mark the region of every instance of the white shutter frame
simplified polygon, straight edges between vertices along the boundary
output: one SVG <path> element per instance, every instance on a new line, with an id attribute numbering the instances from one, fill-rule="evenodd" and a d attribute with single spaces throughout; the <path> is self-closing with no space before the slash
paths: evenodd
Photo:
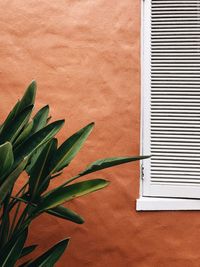
<path id="1" fill-rule="evenodd" d="M 146 0 L 143 2 L 142 15 L 142 50 L 141 48 L 142 56 L 141 54 L 142 62 L 142 95 L 141 107 L 142 111 L 141 122 L 141 138 L 142 142 L 141 147 L 141 151 L 143 155 L 147 155 L 151 154 L 152 150 L 151 143 L 151 96 L 151 0 Z M 160 172 L 164 172 L 163 177 L 159 182 L 159 169 L 155 175 L 155 180 L 154 182 L 151 176 L 151 159 L 147 159 L 142 162 L 143 169 L 141 193 L 142 197 L 158 197 L 181 198 L 200 198 L 200 180 L 198 180 L 198 176 L 200 179 L 200 175 L 197 168 L 195 176 L 193 174 L 194 181 L 197 181 L 197 183 L 183 183 L 183 180 L 179 179 L 182 169 L 176 169 L 174 177 L 176 177 L 175 183 L 172 179 L 172 183 L 168 178 L 168 173 L 170 169 L 166 162 L 164 167 Z M 174 6 L 175 1 L 166 0 L 159 1 L 157 0 L 157 4 L 165 2 L 164 9 L 168 9 L 172 2 Z M 189 0 L 182 1 L 178 0 L 177 2 L 182 4 L 181 9 L 188 8 L 187 4 Z M 196 89 L 197 93 L 200 93 L 200 89 L 197 82 L 196 86 L 195 78 L 191 82 Z M 183 82 L 182 87 L 184 91 L 184 68 L 180 68 L 183 73 Z M 188 162 L 188 168 L 192 167 L 192 162 Z M 189 2 L 195 5 L 198 1 L 191 1 Z M 159 79 L 162 78 L 162 67 L 160 73 Z M 200 156 L 200 148 L 197 147 L 197 152 L 199 152 L 199 158 Z M 196 70 L 197 76 L 200 75 L 198 70 Z M 168 149 L 168 147 L 164 147 L 163 151 Z M 160 24 L 154 20 L 154 24 Z M 193 178 L 188 176 L 187 180 Z M 196 139 L 200 141 L 200 140 L 197 135 Z M 175 158 L 180 154 L 175 154 Z M 162 156 L 162 148 L 161 150 L 161 158 Z M 162 18 L 160 21 L 163 23 Z M 163 75 L 163 81 L 165 78 Z M 200 115 L 200 109 L 198 114 Z M 162 121 L 160 122 L 162 126 Z M 180 63 L 178 66 L 182 64 Z M 195 66 L 195 62 L 193 65 Z M 158 97 L 158 101 L 160 100 Z M 195 97 L 196 99 L 196 92 Z M 199 3 L 200 6 L 200 0 Z"/>
<path id="2" fill-rule="evenodd" d="M 150 114 L 150 104 L 151 98 L 150 94 L 151 88 L 151 74 L 150 76 L 151 68 L 151 0 L 142 1 L 142 9 L 141 42 L 141 93 L 141 138 L 142 142 L 141 145 L 141 149 L 142 155 L 151 155 L 150 144 L 150 116 L 147 114 Z M 141 177 L 142 181 L 141 188 L 141 195 L 143 196 L 145 195 L 144 191 L 150 187 L 150 159 L 142 160 Z"/>

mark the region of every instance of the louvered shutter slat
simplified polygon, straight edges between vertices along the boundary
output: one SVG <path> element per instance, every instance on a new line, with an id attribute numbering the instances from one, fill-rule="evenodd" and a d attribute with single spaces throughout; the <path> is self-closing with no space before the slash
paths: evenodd
<path id="1" fill-rule="evenodd" d="M 144 116 L 143 125 L 144 145 L 143 153 L 152 155 L 151 159 L 144 162 L 145 171 L 143 191 L 143 196 L 155 196 L 200 198 L 200 0 L 149 0 L 144 15 L 145 19 L 144 60 L 146 64 L 144 68 L 144 83 L 143 87 L 144 95 Z"/>

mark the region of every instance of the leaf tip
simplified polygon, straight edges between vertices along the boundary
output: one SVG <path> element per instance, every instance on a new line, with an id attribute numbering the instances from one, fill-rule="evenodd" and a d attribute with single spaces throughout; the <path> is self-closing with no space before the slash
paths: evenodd
<path id="1" fill-rule="evenodd" d="M 99 179 L 100 183 L 101 182 L 104 187 L 108 186 L 111 182 L 108 180 L 103 179 Z"/>
<path id="2" fill-rule="evenodd" d="M 111 182 L 112 181 L 106 180 L 105 179 L 106 185 L 109 185 Z"/>
<path id="3" fill-rule="evenodd" d="M 33 79 L 30 84 L 30 86 L 37 87 L 37 85 L 36 80 Z"/>
<path id="4" fill-rule="evenodd" d="M 60 119 L 62 120 L 56 120 L 58 121 L 51 123 L 53 124 L 54 123 L 61 126 L 62 127 L 64 125 L 65 121 L 65 119 Z"/>
<path id="5" fill-rule="evenodd" d="M 66 238 L 60 241 L 62 242 L 59 243 L 65 244 L 67 247 L 71 239 L 71 237 L 68 237 Z"/>

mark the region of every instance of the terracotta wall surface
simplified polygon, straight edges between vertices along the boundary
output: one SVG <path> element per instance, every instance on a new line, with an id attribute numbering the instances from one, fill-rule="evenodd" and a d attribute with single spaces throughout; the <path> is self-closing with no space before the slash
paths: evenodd
<path id="1" fill-rule="evenodd" d="M 0 117 L 4 118 L 11 107 L 24 91 L 24 87 L 34 78 L 38 81 L 37 108 L 49 103 L 51 107 L 51 113 L 54 119 L 66 118 L 66 124 L 59 136 L 60 142 L 83 126 L 92 121 L 96 121 L 96 127 L 83 149 L 62 177 L 57 179 L 57 183 L 75 174 L 84 168 L 87 163 L 102 157 L 139 154 L 140 94 L 140 0 L 125 0 L 121 1 L 111 0 L 62 0 L 58 1 L 32 0 L 27 1 L 19 0 L 1 1 L 0 10 Z M 86 223 L 80 226 L 56 218 L 52 216 L 43 216 L 35 221 L 31 228 L 30 241 L 40 244 L 38 250 L 39 254 L 57 241 L 67 236 L 73 237 L 68 250 L 56 266 L 61 267 L 200 267 L 200 212 L 135 212 L 135 203 L 139 190 L 139 164 L 135 163 L 126 165 L 103 171 L 91 176 L 95 178 L 104 177 L 112 182 L 110 186 L 104 190 L 74 201 L 69 206 L 85 217 Z"/>

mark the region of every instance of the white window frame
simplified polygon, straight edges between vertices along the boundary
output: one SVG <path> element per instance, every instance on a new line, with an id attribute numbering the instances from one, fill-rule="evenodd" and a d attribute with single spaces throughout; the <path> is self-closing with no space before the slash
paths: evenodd
<path id="1" fill-rule="evenodd" d="M 144 110 L 149 110 L 150 102 L 150 90 L 145 90 L 149 86 L 150 74 L 150 46 L 145 44 L 150 44 L 150 32 L 146 26 L 150 25 L 151 0 L 142 0 L 141 15 L 141 77 L 141 119 L 140 128 L 141 132 L 140 136 L 141 140 L 141 148 L 140 146 L 141 155 L 149 155 L 148 150 L 145 146 L 145 136 L 150 135 L 150 131 L 149 122 L 144 119 Z M 140 162 L 141 171 L 140 178 L 140 196 L 136 202 L 136 210 L 139 211 L 167 210 L 200 210 L 200 199 L 173 198 L 163 197 L 151 197 L 143 196 L 143 189 L 145 181 L 145 178 L 143 180 L 143 176 L 145 177 L 145 173 L 142 172 L 145 171 L 146 173 L 150 172 L 149 168 L 148 159 L 147 159 Z M 143 171 L 143 166 L 145 167 Z M 147 125 L 147 127 L 144 126 Z"/>

